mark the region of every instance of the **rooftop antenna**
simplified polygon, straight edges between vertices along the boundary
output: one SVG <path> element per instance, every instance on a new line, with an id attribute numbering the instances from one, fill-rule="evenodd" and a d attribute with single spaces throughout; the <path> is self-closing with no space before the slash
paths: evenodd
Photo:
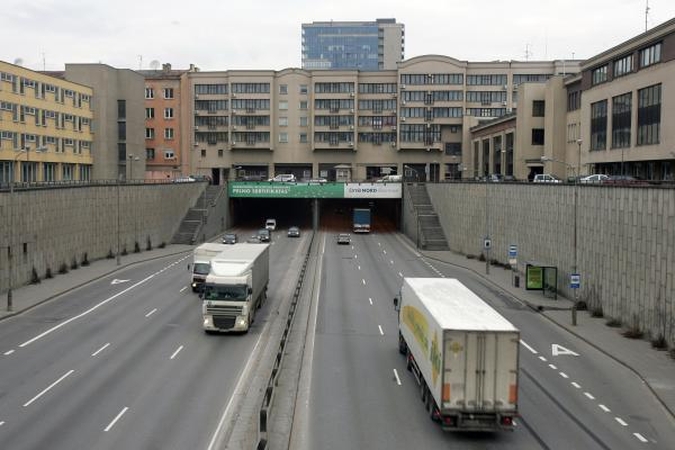
<path id="1" fill-rule="evenodd" d="M 43 71 L 46 71 L 46 61 L 45 52 L 42 52 L 41 55 L 42 55 Z"/>
<path id="2" fill-rule="evenodd" d="M 648 25 L 648 16 L 650 8 L 649 9 L 649 4 L 648 0 L 646 0 L 645 17 L 645 32 L 647 31 Z"/>
<path id="3" fill-rule="evenodd" d="M 532 55 L 532 53 L 529 48 L 529 44 L 526 44 L 525 51 L 525 60 L 528 61 L 530 56 Z"/>
<path id="4" fill-rule="evenodd" d="M 143 59 L 142 55 L 138 55 L 139 63 L 139 70 L 143 69 L 142 68 L 142 59 Z"/>

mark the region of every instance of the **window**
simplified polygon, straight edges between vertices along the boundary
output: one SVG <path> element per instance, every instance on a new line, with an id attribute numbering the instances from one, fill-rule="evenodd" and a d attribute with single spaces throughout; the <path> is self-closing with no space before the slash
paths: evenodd
<path id="1" fill-rule="evenodd" d="M 146 148 L 146 160 L 154 160 L 155 158 L 155 149 L 153 148 Z"/>
<path id="2" fill-rule="evenodd" d="M 166 128 L 164 131 L 164 138 L 168 140 L 174 139 L 174 129 L 172 128 Z"/>
<path id="3" fill-rule="evenodd" d="M 608 75 L 607 69 L 608 69 L 607 65 L 603 65 L 603 66 L 596 68 L 592 70 L 592 85 L 596 85 L 607 81 L 607 73 Z"/>
<path id="4" fill-rule="evenodd" d="M 288 110 L 288 101 L 280 101 L 279 104 L 279 110 Z"/>
<path id="5" fill-rule="evenodd" d="M 614 61 L 613 66 L 613 74 L 615 78 L 623 76 L 631 72 L 633 68 L 633 55 L 631 54 L 619 59 Z"/>
<path id="6" fill-rule="evenodd" d="M 146 128 L 145 131 L 145 138 L 148 139 L 154 139 L 155 137 L 155 132 L 154 128 Z"/>
<path id="7" fill-rule="evenodd" d="M 544 117 L 545 115 L 545 101 L 541 100 L 534 100 L 533 103 L 533 114 L 532 112 L 533 117 Z"/>
<path id="8" fill-rule="evenodd" d="M 219 158 L 225 157 L 224 156 L 224 150 L 222 149 L 218 149 L 217 154 Z"/>
<path id="9" fill-rule="evenodd" d="M 166 99 L 173 99 L 174 97 L 174 89 L 172 88 L 163 88 L 163 98 Z"/>
<path id="10" fill-rule="evenodd" d="M 308 142 L 308 138 L 306 133 L 302 133 L 299 135 L 299 139 L 300 143 L 306 143 Z"/>
<path id="11" fill-rule="evenodd" d="M 657 84 L 643 89 L 638 90 L 637 130 L 637 145 L 643 145 L 658 144 L 660 140 L 661 104 L 661 84 Z"/>
<path id="12" fill-rule="evenodd" d="M 150 87 L 146 87 L 145 90 L 145 98 L 148 99 L 154 99 L 154 89 Z"/>
<path id="13" fill-rule="evenodd" d="M 165 108 L 164 111 L 164 118 L 167 119 L 173 119 L 174 117 L 174 112 L 173 108 Z"/>
<path id="14" fill-rule="evenodd" d="M 279 142 L 282 143 L 288 143 L 288 133 L 284 132 L 283 132 L 279 134 Z"/>
<path id="15" fill-rule="evenodd" d="M 662 43 L 660 42 L 640 50 L 639 55 L 639 60 L 641 68 L 647 67 L 653 64 L 657 63 L 661 61 L 661 53 Z"/>
<path id="16" fill-rule="evenodd" d="M 308 125 L 308 117 L 300 117 L 299 120 L 299 126 L 303 127 L 307 127 Z"/>
<path id="17" fill-rule="evenodd" d="M 534 128 L 536 129 L 532 129 L 532 145 L 544 145 L 545 141 L 545 136 L 544 129 L 540 129 Z"/>
<path id="18" fill-rule="evenodd" d="M 307 110 L 308 108 L 308 102 L 306 101 L 300 101 L 299 108 L 301 110 Z"/>
<path id="19" fill-rule="evenodd" d="M 630 147 L 631 142 L 631 111 L 632 93 L 626 93 L 612 98 L 612 148 L 625 148 Z"/>
<path id="20" fill-rule="evenodd" d="M 567 109 L 568 113 L 570 111 L 574 111 L 580 109 L 581 105 L 581 91 L 574 91 L 572 92 L 568 92 Z"/>
<path id="21" fill-rule="evenodd" d="M 117 101 L 118 109 L 118 119 L 126 119 L 126 101 L 124 100 L 119 100 Z"/>
<path id="22" fill-rule="evenodd" d="M 164 153 L 164 159 L 167 160 L 175 160 L 176 158 L 175 154 L 173 150 L 165 150 Z"/>
<path id="23" fill-rule="evenodd" d="M 279 93 L 283 95 L 289 94 L 288 93 L 288 85 L 286 84 L 283 84 L 279 85 Z"/>
<path id="24" fill-rule="evenodd" d="M 591 104 L 591 137 L 590 150 L 603 150 L 606 148 L 607 126 L 607 100 L 603 100 Z"/>
<path id="25" fill-rule="evenodd" d="M 154 108 L 145 108 L 145 118 L 148 119 L 154 119 L 155 114 L 154 113 Z"/>
<path id="26" fill-rule="evenodd" d="M 302 95 L 307 95 L 308 93 L 308 86 L 304 84 L 303 84 L 299 86 L 299 93 Z"/>
<path id="27" fill-rule="evenodd" d="M 288 125 L 288 117 L 279 117 L 279 126 L 283 127 L 287 127 Z"/>

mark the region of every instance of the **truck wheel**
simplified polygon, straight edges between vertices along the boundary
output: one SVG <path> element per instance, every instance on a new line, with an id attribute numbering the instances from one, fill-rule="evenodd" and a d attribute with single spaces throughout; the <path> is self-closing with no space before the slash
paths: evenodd
<path id="1" fill-rule="evenodd" d="M 406 354 L 406 367 L 408 371 L 412 371 L 412 359 L 411 355 L 409 351 L 407 351 Z"/>
<path id="2" fill-rule="evenodd" d="M 420 393 L 422 402 L 426 405 L 427 401 L 427 389 L 426 385 L 424 381 L 422 381 L 420 385 Z"/>

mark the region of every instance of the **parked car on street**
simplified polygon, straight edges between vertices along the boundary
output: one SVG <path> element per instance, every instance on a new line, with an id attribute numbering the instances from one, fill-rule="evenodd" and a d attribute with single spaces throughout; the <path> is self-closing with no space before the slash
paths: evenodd
<path id="1" fill-rule="evenodd" d="M 538 183 L 562 183 L 562 180 L 554 175 L 550 174 L 536 174 L 534 178 L 533 182 Z"/>
<path id="2" fill-rule="evenodd" d="M 606 180 L 609 179 L 609 176 L 605 174 L 592 174 L 590 175 L 584 176 L 579 179 L 579 183 L 586 184 L 598 184 L 602 183 Z"/>
<path id="3" fill-rule="evenodd" d="M 287 237 L 300 237 L 300 231 L 299 227 L 295 226 L 293 226 L 288 229 Z"/>
<path id="4" fill-rule="evenodd" d="M 647 185 L 648 183 L 644 180 L 627 175 L 610 175 L 607 179 L 603 180 L 602 184 L 613 185 L 620 185 L 624 186 L 629 185 L 633 186 L 638 185 Z"/>

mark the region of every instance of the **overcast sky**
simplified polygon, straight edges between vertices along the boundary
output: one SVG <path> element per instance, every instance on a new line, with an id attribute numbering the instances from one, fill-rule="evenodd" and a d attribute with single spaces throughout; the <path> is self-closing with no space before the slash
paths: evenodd
<path id="1" fill-rule="evenodd" d="M 277 70 L 301 66 L 301 24 L 317 21 L 373 21 L 378 18 L 394 18 L 405 25 L 405 59 L 427 54 L 440 54 L 467 61 L 587 59 L 645 31 L 646 0 L 352 0 L 65 0 L 1 0 L 0 21 L 0 60 L 12 63 L 18 62 L 32 70 L 63 70 L 65 63 L 105 63 L 118 68 L 147 69 L 168 61 L 176 69 L 187 68 L 191 62 L 202 70 L 263 69 Z M 648 0 L 647 27 L 651 28 L 675 17 L 675 0 Z"/>

